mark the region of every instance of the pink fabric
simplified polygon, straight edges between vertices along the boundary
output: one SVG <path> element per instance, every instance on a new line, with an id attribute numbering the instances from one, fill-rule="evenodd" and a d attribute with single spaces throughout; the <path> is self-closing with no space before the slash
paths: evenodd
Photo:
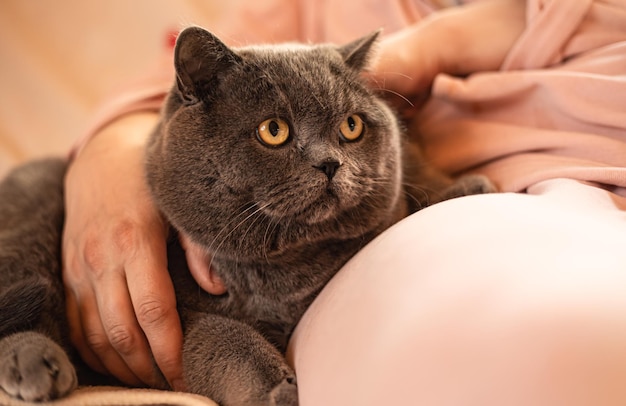
<path id="1" fill-rule="evenodd" d="M 615 191 L 626 186 L 626 45 L 626 1 L 528 1 L 528 27 L 505 60 L 501 71 L 476 74 L 464 80 L 442 75 L 435 80 L 432 102 L 422 111 L 413 128 L 424 137 L 427 156 L 444 169 L 453 173 L 472 171 L 485 173 L 493 179 L 503 191 L 524 191 L 534 183 L 547 179 L 563 177 L 598 183 Z"/>
<path id="2" fill-rule="evenodd" d="M 224 20 L 223 26 L 206 27 L 232 45 L 243 45 L 251 43 L 272 43 L 289 41 L 312 42 L 330 42 L 343 43 L 381 28 L 388 32 L 394 32 L 421 19 L 437 8 L 432 2 L 421 0 L 397 0 L 357 2 L 332 0 L 320 0 L 316 1 L 304 0 L 286 1 L 280 0 L 249 1 L 232 19 Z"/>

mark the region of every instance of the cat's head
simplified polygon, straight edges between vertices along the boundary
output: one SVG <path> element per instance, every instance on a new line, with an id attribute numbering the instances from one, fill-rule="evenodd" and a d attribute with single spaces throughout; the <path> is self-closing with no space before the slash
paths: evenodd
<path id="1" fill-rule="evenodd" d="M 394 113 L 374 95 L 361 78 L 377 33 L 343 46 L 294 44 L 259 46 L 231 49 L 210 33 L 198 27 L 185 29 L 179 36 L 175 51 L 176 83 L 164 105 L 163 118 L 149 146 L 147 172 L 150 186 L 159 206 L 174 226 L 217 255 L 236 256 L 242 259 L 285 251 L 295 244 L 309 244 L 321 239 L 342 239 L 360 236 L 389 222 L 401 198 L 400 136 Z"/>

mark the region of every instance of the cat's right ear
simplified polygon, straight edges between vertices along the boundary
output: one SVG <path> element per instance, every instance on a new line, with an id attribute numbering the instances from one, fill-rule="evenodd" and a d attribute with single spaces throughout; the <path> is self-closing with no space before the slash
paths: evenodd
<path id="1" fill-rule="evenodd" d="M 208 96 L 211 90 L 218 82 L 220 75 L 236 64 L 240 62 L 241 58 L 215 36 L 207 31 L 199 27 L 189 27 L 182 31 L 177 38 L 174 56 L 174 62 L 176 73 L 177 86 L 183 100 L 188 103 L 195 103 Z"/>
<path id="2" fill-rule="evenodd" d="M 346 65 L 358 71 L 363 70 L 367 65 L 371 56 L 374 43 L 375 43 L 383 30 L 378 30 L 370 34 L 338 48 L 339 52 L 342 56 Z"/>

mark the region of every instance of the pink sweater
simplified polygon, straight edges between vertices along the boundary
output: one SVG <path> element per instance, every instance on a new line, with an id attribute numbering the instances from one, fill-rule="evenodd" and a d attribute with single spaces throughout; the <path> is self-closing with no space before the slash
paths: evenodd
<path id="1" fill-rule="evenodd" d="M 476 74 L 464 80 L 441 75 L 435 80 L 432 102 L 422 111 L 415 126 L 425 137 L 427 153 L 438 165 L 451 172 L 479 171 L 489 175 L 505 191 L 524 191 L 538 181 L 555 178 L 568 178 L 595 183 L 624 195 L 626 184 L 626 2 L 618 0 L 543 1 L 530 0 L 527 9 L 528 27 L 508 55 L 500 71 Z"/>

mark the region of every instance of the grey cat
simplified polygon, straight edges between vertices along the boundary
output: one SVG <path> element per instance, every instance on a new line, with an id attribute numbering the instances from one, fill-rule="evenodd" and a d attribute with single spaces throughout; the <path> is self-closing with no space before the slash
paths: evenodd
<path id="1" fill-rule="evenodd" d="M 147 147 L 146 176 L 155 201 L 173 227 L 167 254 L 184 331 L 183 374 L 190 391 L 210 397 L 222 405 L 298 405 L 296 378 L 283 356 L 289 336 L 306 308 L 340 267 L 368 242 L 397 221 L 432 202 L 461 195 L 494 191 L 490 182 L 482 176 L 466 176 L 454 183 L 423 162 L 417 146 L 408 143 L 392 110 L 361 80 L 377 33 L 343 46 L 323 45 L 296 45 L 264 46 L 231 49 L 207 31 L 194 26 L 180 33 L 175 50 L 176 82 L 166 100 L 160 121 Z M 87 374 L 69 343 L 60 267 L 60 243 L 64 217 L 63 181 L 66 165 L 62 160 L 49 159 L 18 167 L 0 185 L 0 385 L 11 396 L 34 402 L 67 396 Z M 190 275 L 175 232 L 183 231 L 213 255 L 212 268 L 227 286 L 228 293 L 217 297 L 201 290 Z"/>

